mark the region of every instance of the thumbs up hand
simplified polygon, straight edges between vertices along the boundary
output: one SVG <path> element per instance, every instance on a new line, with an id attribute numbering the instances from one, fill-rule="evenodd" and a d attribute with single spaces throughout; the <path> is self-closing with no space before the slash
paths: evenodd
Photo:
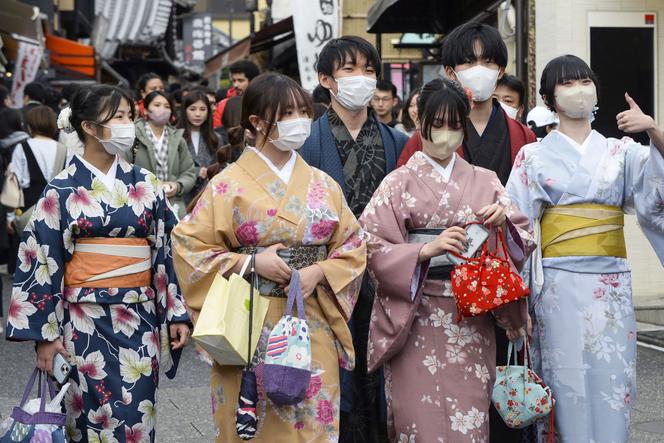
<path id="1" fill-rule="evenodd" d="M 618 114 L 616 117 L 619 131 L 620 130 L 627 133 L 638 133 L 654 129 L 657 127 L 653 118 L 643 113 L 643 112 L 635 101 L 630 97 L 628 93 L 625 93 L 625 99 L 629 107 L 629 109 Z"/>

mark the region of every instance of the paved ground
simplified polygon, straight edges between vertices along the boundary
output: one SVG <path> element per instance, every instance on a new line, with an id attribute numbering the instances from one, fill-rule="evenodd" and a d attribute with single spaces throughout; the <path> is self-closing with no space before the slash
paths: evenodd
<path id="1" fill-rule="evenodd" d="M 175 380 L 164 380 L 159 394 L 158 423 L 157 441 L 161 443 L 193 443 L 213 441 L 213 432 L 208 384 L 209 380 L 209 370 L 207 366 L 195 358 L 192 346 L 185 349 L 178 376 Z M 639 392 L 632 419 L 632 431 L 631 442 L 636 443 L 660 443 L 664 441 L 664 369 L 664 353 L 640 346 L 638 350 L 637 372 Z M 6 417 L 18 402 L 30 371 L 34 364 L 34 346 L 28 343 L 23 344 L 13 343 L 0 339 L 0 417 Z M 8 307 L 9 285 L 4 275 L 4 306 Z"/>

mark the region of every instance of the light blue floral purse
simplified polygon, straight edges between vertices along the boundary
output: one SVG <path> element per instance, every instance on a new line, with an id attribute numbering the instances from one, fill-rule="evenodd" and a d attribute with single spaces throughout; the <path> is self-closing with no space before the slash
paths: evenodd
<path id="1" fill-rule="evenodd" d="M 549 429 L 553 431 L 554 421 L 554 400 L 551 390 L 535 372 L 529 368 L 528 343 L 526 337 L 524 345 L 524 362 L 522 366 L 518 364 L 517 351 L 510 340 L 508 348 L 508 360 L 506 366 L 498 366 L 492 396 L 492 402 L 508 427 L 521 429 L 548 415 L 550 420 Z M 510 365 L 513 354 L 515 365 Z M 550 442 L 554 432 L 549 432 Z"/>

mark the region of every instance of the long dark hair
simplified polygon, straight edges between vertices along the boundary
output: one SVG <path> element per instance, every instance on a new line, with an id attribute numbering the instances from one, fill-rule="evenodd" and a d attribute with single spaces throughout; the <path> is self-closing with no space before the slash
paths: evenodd
<path id="1" fill-rule="evenodd" d="M 180 119 L 177 126 L 184 129 L 184 137 L 186 141 L 191 142 L 191 125 L 187 117 L 187 108 L 198 101 L 202 101 L 205 105 L 207 109 L 207 117 L 200 128 L 201 137 L 206 144 L 208 151 L 214 156 L 219 146 L 219 139 L 213 128 L 213 110 L 209 101 L 204 91 L 199 89 L 193 89 L 184 97 L 180 111 Z"/>
<path id="2" fill-rule="evenodd" d="M 130 107 L 131 117 L 135 115 L 134 103 L 126 92 L 118 87 L 107 85 L 94 85 L 87 87 L 83 87 L 74 94 L 70 103 L 71 113 L 70 122 L 82 142 L 85 142 L 85 132 L 82 127 L 83 121 L 90 121 L 99 125 L 103 125 L 111 120 L 117 111 L 123 98 L 127 101 Z"/>
<path id="3" fill-rule="evenodd" d="M 404 103 L 402 110 L 402 114 L 401 121 L 403 126 L 405 130 L 409 132 L 414 131 L 416 127 L 416 123 L 412 119 L 409 113 L 409 109 L 415 96 L 420 93 L 420 88 L 416 88 L 411 92 Z M 414 104 L 417 106 L 417 103 Z"/>

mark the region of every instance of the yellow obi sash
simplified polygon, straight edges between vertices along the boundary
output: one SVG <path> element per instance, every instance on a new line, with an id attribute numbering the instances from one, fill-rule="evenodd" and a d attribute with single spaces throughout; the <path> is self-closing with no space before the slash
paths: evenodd
<path id="1" fill-rule="evenodd" d="M 626 258 L 626 249 L 623 229 L 624 223 L 624 215 L 621 209 L 615 206 L 596 204 L 572 204 L 549 207 L 545 210 L 541 219 L 541 248 L 543 257 L 588 256 L 609 256 Z"/>
<path id="2" fill-rule="evenodd" d="M 151 249 L 147 240 L 138 238 L 82 238 L 76 240 L 74 252 L 71 260 L 65 265 L 64 286 L 69 287 L 100 288 L 126 288 L 150 286 L 152 281 L 151 262 Z"/>

